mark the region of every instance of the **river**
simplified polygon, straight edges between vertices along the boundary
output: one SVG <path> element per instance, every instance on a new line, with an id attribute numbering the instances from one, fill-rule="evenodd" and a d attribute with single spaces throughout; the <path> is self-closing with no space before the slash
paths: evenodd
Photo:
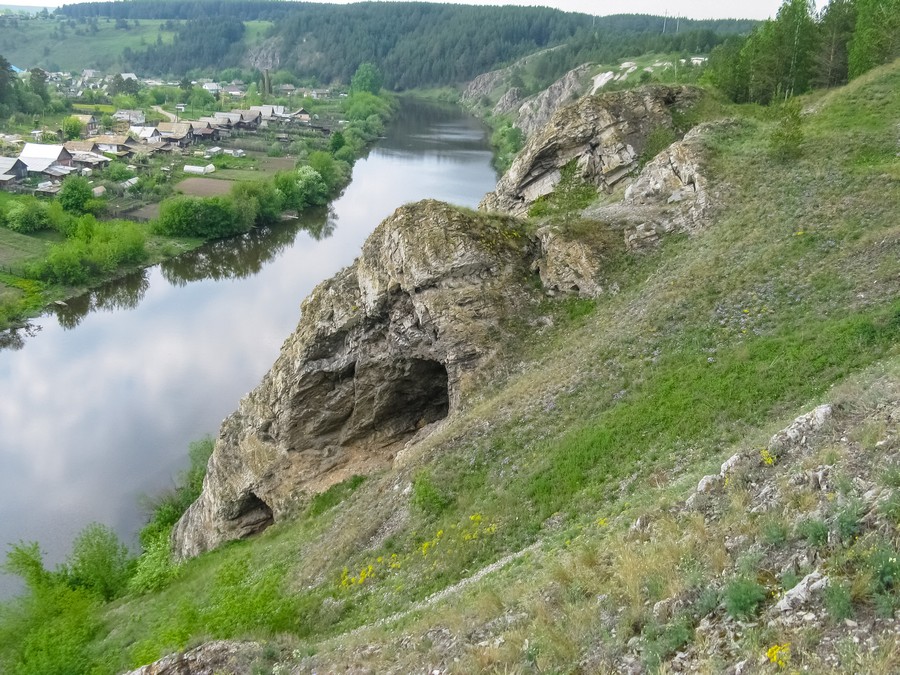
<path id="1" fill-rule="evenodd" d="M 300 302 L 314 286 L 354 260 L 370 231 L 399 205 L 429 197 L 472 208 L 497 181 L 483 125 L 459 109 L 406 99 L 385 138 L 354 166 L 351 185 L 327 209 L 296 222 L 217 243 L 97 290 L 35 321 L 36 330 L 14 347 L 0 350 L 0 544 L 38 540 L 50 567 L 64 560 L 76 534 L 94 520 L 112 527 L 132 546 L 144 518 L 140 497 L 166 489 L 185 466 L 188 443 L 216 431 L 224 417 L 236 408 L 240 398 L 257 384 L 274 361 L 283 341 L 297 324 Z M 17 586 L 13 578 L 0 575 L 0 597 L 8 596 Z"/>

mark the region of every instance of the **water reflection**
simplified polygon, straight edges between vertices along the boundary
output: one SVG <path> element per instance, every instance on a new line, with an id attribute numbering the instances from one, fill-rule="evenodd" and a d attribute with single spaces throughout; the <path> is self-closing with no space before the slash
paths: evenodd
<path id="1" fill-rule="evenodd" d="M 78 326 L 89 313 L 96 311 L 130 310 L 136 308 L 144 297 L 150 285 L 148 269 L 143 269 L 100 286 L 82 295 L 70 299 L 65 302 L 52 305 L 51 309 L 55 314 L 59 325 L 65 329 L 72 329 Z"/>
<path id="2" fill-rule="evenodd" d="M 53 314 L 34 322 L 34 328 L 7 338 L 9 346 L 0 353 L 0 526 L 0 547 L 20 539 L 39 540 L 51 566 L 63 560 L 76 533 L 90 521 L 102 521 L 130 540 L 143 521 L 138 496 L 166 488 L 185 463 L 188 443 L 216 430 L 246 392 L 258 383 L 299 318 L 299 304 L 315 285 L 353 261 L 369 232 L 398 206 L 427 196 L 473 207 L 496 181 L 480 123 L 454 110 L 405 103 L 396 125 L 376 148 L 354 167 L 353 180 L 333 207 L 266 230 L 256 231 L 236 242 L 218 242 L 179 259 L 123 279 L 54 309 Z M 12 588 L 8 577 L 0 576 L 0 597 Z M 473 150 L 471 137 L 481 138 L 481 150 Z M 460 138 L 457 152 L 448 138 Z"/>

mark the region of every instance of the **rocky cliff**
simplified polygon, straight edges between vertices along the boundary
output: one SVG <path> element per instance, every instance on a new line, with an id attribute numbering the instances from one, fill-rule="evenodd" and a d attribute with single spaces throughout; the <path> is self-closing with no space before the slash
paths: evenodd
<path id="1" fill-rule="evenodd" d="M 367 473 L 390 462 L 397 449 L 419 429 L 446 416 L 459 402 L 477 368 L 492 356 L 503 341 L 503 319 L 528 301 L 525 280 L 530 275 L 536 247 L 515 221 L 466 213 L 444 204 L 428 201 L 400 208 L 373 232 L 355 264 L 318 286 L 304 302 L 299 326 L 283 345 L 280 356 L 262 382 L 222 425 L 201 494 L 177 525 L 173 535 L 175 553 L 184 559 L 210 549 L 222 542 L 256 533 L 291 511 L 298 500 L 356 473 Z"/>
<path id="2" fill-rule="evenodd" d="M 588 72 L 593 68 L 593 64 L 584 64 L 566 73 L 566 74 L 546 89 L 525 101 L 518 108 L 515 125 L 528 137 L 541 130 L 561 107 L 571 103 L 584 91 Z M 499 107 L 503 100 L 497 103 Z"/>
<path id="3" fill-rule="evenodd" d="M 521 216 L 536 199 L 552 192 L 559 180 L 561 168 L 572 160 L 576 160 L 580 177 L 603 190 L 609 191 L 637 169 L 639 160 L 651 132 L 660 127 L 673 128 L 672 111 L 689 105 L 701 95 L 696 88 L 653 85 L 634 90 L 609 93 L 586 97 L 556 112 L 549 123 L 531 137 L 508 171 L 500 180 L 495 191 L 487 195 L 480 205 L 480 209 Z"/>
<path id="4" fill-rule="evenodd" d="M 696 133 L 673 145 L 647 164 L 620 201 L 588 212 L 597 231 L 579 234 L 557 224 L 545 224 L 532 234 L 516 218 L 464 211 L 432 200 L 402 207 L 375 229 L 354 264 L 318 286 L 302 305 L 302 318 L 269 373 L 222 425 L 201 494 L 174 528 L 173 545 L 178 558 L 192 557 L 229 540 L 250 536 L 295 511 L 309 496 L 353 475 L 389 466 L 398 450 L 424 427 L 441 420 L 458 407 L 479 373 L 506 340 L 505 319 L 520 315 L 541 293 L 594 297 L 616 286 L 604 268 L 611 252 L 640 249 L 672 231 L 695 232 L 705 221 L 710 200 L 701 173 L 702 150 Z M 667 122 L 668 106 L 689 98 L 691 92 L 657 87 L 637 93 L 624 93 L 583 100 L 559 113 L 528 148 L 530 160 L 516 163 L 500 186 L 515 184 L 523 166 L 562 166 L 568 156 L 582 157 L 584 178 L 604 185 L 623 178 L 653 125 Z M 489 204 L 507 194 L 499 189 L 484 201 Z"/>

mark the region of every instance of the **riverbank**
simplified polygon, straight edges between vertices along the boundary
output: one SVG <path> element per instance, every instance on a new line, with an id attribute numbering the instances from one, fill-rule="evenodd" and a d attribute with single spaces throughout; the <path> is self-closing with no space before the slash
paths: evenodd
<path id="1" fill-rule="evenodd" d="M 199 248 L 205 242 L 242 235 L 253 228 L 277 223 L 284 213 L 297 213 L 326 204 L 349 185 L 353 163 L 368 152 L 397 111 L 394 96 L 366 94 L 364 98 L 352 96 L 343 103 L 347 121 L 330 135 L 327 149 L 314 151 L 297 160 L 295 168 L 260 180 L 241 174 L 241 180 L 223 180 L 224 196 L 174 196 L 160 202 L 160 216 L 142 223 L 126 219 L 101 223 L 77 212 L 64 214 L 59 207 L 34 231 L 15 232 L 7 228 L 6 211 L 18 199 L 7 194 L 0 202 L 0 330 L 28 327 L 30 319 L 36 318 L 58 303 L 65 302 L 103 284 Z M 117 255 L 112 244 L 126 227 L 131 247 L 129 255 Z M 58 199 L 40 202 L 46 212 L 56 207 Z M 95 241 L 94 229 L 103 232 L 103 241 Z"/>

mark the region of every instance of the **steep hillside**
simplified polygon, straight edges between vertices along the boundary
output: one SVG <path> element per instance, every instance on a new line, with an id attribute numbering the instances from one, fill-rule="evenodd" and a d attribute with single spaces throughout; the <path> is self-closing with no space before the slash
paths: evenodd
<path id="1" fill-rule="evenodd" d="M 657 155 L 637 160 L 633 174 L 599 195 L 591 184 L 603 161 L 581 175 L 559 170 L 531 220 L 466 212 L 428 202 L 405 207 L 379 227 L 357 264 L 318 289 L 270 375 L 223 427 L 203 490 L 212 495 L 229 461 L 244 492 L 214 515 L 235 514 L 264 479 L 288 488 L 298 470 L 330 471 L 326 461 L 362 438 L 350 477 L 314 497 L 310 482 L 288 510 L 273 509 L 264 531 L 168 568 L 165 548 L 144 557 L 137 574 L 160 579 L 105 605 L 83 604 L 44 623 L 23 604 L 0 623 L 0 663 L 32 664 L 62 640 L 84 671 L 116 672 L 204 642 L 227 639 L 144 673 L 199 672 L 193 662 L 236 672 L 778 672 L 897 672 L 900 649 L 900 540 L 900 436 L 900 267 L 899 62 L 870 73 L 843 89 L 810 99 L 798 132 L 760 108 L 730 108 L 727 120 L 709 121 Z M 415 371 L 420 413 L 396 426 L 355 424 L 354 412 L 376 423 L 405 387 L 370 388 L 361 362 L 404 378 L 407 353 L 447 367 Z M 470 360 L 460 387 L 445 345 L 451 336 L 467 339 L 489 358 Z M 478 320 L 471 331 L 448 319 L 450 308 Z M 590 103 L 615 109 L 621 101 L 613 95 Z M 447 377 L 447 406 L 433 386 Z M 491 293 L 500 279 L 507 293 Z"/>

